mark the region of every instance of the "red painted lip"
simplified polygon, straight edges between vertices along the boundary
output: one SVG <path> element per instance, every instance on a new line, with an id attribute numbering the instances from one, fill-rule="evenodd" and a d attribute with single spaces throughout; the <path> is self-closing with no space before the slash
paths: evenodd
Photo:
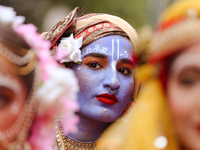
<path id="1" fill-rule="evenodd" d="M 200 124 L 198 124 L 196 130 L 197 128 L 197 131 L 200 135 Z"/>
<path id="2" fill-rule="evenodd" d="M 111 95 L 107 93 L 105 94 L 103 94 L 96 96 L 96 99 L 101 102 L 109 105 L 114 105 L 117 101 L 118 103 L 118 100 L 116 96 L 115 95 Z"/>

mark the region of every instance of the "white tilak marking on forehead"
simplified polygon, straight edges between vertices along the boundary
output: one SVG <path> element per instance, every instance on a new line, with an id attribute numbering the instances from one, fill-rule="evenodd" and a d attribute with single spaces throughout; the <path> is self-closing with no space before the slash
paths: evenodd
<path id="1" fill-rule="evenodd" d="M 116 70 L 116 66 L 117 62 L 119 59 L 119 39 L 117 39 L 117 47 L 118 45 L 117 50 L 117 58 L 118 59 L 114 60 L 114 51 L 115 53 L 114 48 L 114 39 L 112 39 L 112 60 L 111 67 L 114 69 L 112 70 Z"/>
<path id="2" fill-rule="evenodd" d="M 117 53 L 117 62 L 119 59 L 119 39 L 117 39 L 118 46 Z"/>
<path id="3" fill-rule="evenodd" d="M 90 53 L 95 52 L 100 52 L 106 55 L 111 56 L 112 56 L 111 52 L 109 52 L 107 47 L 100 48 L 99 44 L 97 44 L 96 43 L 95 48 L 87 47 L 89 48 L 87 48 L 85 53 L 82 53 L 81 57 L 83 58 L 84 56 Z"/>

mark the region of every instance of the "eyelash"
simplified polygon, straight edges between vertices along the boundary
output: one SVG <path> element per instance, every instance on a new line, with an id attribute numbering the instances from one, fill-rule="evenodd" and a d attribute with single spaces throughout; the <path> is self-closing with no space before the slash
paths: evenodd
<path id="1" fill-rule="evenodd" d="M 86 65 L 93 70 L 98 70 L 103 68 L 104 67 L 97 62 L 89 62 L 91 63 L 87 63 Z M 123 68 L 118 69 L 119 72 L 123 75 L 130 75 L 131 73 L 130 69 L 129 69 L 125 67 Z M 124 69 L 126 69 L 124 70 L 128 72 L 129 73 L 124 73 L 121 71 L 119 70 Z M 92 64 L 99 65 L 99 68 L 96 68 L 96 66 L 92 67 L 91 65 L 94 65 Z"/>
<path id="2" fill-rule="evenodd" d="M 0 108 L 3 108 L 8 102 L 8 98 L 3 95 L 0 95 Z"/>
<path id="3" fill-rule="evenodd" d="M 98 70 L 102 68 L 103 68 L 102 65 L 101 65 L 97 62 L 89 62 L 91 63 L 87 63 L 86 65 L 93 70 Z M 101 68 L 96 68 L 96 66 L 93 68 L 91 65 L 93 64 L 101 66 L 100 67 Z"/>
<path id="4" fill-rule="evenodd" d="M 188 78 L 182 78 L 184 79 L 180 79 L 180 83 L 185 86 L 190 86 L 195 84 L 196 83 L 196 79 Z"/>
<path id="5" fill-rule="evenodd" d="M 119 72 L 124 75 L 130 75 L 131 73 L 131 71 L 127 68 L 122 68 L 118 69 Z M 129 73 L 123 73 L 119 70 L 124 69 Z"/>

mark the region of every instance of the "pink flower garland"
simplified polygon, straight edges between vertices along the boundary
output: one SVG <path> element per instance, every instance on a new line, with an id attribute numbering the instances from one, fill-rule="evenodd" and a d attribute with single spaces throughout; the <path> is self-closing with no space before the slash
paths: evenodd
<path id="1" fill-rule="evenodd" d="M 36 51 L 40 63 L 43 68 L 41 75 L 41 77 L 42 81 L 46 81 L 44 80 L 48 79 L 48 72 L 47 74 L 45 68 L 47 65 L 50 66 L 56 67 L 56 64 L 52 57 L 51 57 L 49 52 L 50 48 L 50 42 L 46 41 L 41 37 L 39 33 L 37 33 L 37 28 L 32 24 L 22 24 L 22 25 L 15 27 L 16 32 L 24 38 L 29 46 Z"/>
<path id="2" fill-rule="evenodd" d="M 40 65 L 40 75 L 41 85 L 38 90 L 36 98 L 38 102 L 38 112 L 35 117 L 31 130 L 31 136 L 29 137 L 29 141 L 32 147 L 32 150 L 47 150 L 51 149 L 52 143 L 54 139 L 55 134 L 53 129 L 54 125 L 53 123 L 56 118 L 61 117 L 61 123 L 64 131 L 67 135 L 70 132 L 76 132 L 77 130 L 76 124 L 79 122 L 79 118 L 72 113 L 73 112 L 78 110 L 78 103 L 73 99 L 76 99 L 76 95 L 78 91 L 78 81 L 76 81 L 75 76 L 69 70 L 59 67 L 55 60 L 50 55 L 50 42 L 46 41 L 36 32 L 37 28 L 32 24 L 23 25 L 25 24 L 15 27 L 16 32 L 24 38 L 31 48 L 36 51 Z M 64 76 L 68 75 L 71 81 L 67 81 L 63 82 L 56 73 L 60 73 Z M 48 95 L 54 93 L 55 98 L 51 100 L 52 96 L 48 98 Z M 65 93 L 57 89 L 58 86 L 61 89 L 65 90 Z M 66 94 L 66 89 L 63 88 L 70 88 Z M 50 86 L 53 85 L 53 87 Z"/>

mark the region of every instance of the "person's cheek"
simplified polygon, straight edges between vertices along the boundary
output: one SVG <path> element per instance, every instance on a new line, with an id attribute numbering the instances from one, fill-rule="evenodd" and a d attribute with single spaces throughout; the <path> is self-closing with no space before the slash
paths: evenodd
<path id="1" fill-rule="evenodd" d="M 192 91 L 188 91 L 189 89 L 180 88 L 178 84 L 172 80 L 171 79 L 171 83 L 169 80 L 168 88 L 167 99 L 171 113 L 172 113 L 172 118 L 175 124 L 175 127 L 179 135 L 186 135 L 188 131 L 188 126 L 191 120 L 191 115 L 193 107 L 191 101 L 194 96 L 195 95 L 191 96 L 192 92 L 194 94 Z"/>
<path id="2" fill-rule="evenodd" d="M 90 88 L 89 84 L 91 80 L 87 79 L 90 78 L 86 75 L 88 74 L 80 73 L 78 79 L 79 79 L 80 91 L 83 92 L 90 92 L 87 90 L 90 90 L 89 86 Z"/>
<path id="3" fill-rule="evenodd" d="M 123 92 L 122 91 L 122 95 L 125 99 L 125 97 L 129 98 L 132 93 L 133 86 L 134 80 L 133 82 L 133 77 L 125 77 L 121 80 L 121 84 L 122 86 L 121 87 L 123 88 L 121 88 Z"/>
<path id="4" fill-rule="evenodd" d="M 7 129 L 13 125 L 20 115 L 21 111 L 23 110 L 24 104 L 26 100 L 26 93 L 24 87 L 20 87 L 19 93 L 13 97 L 13 101 L 12 99 L 11 102 L 7 105 L 9 106 L 7 106 L 1 110 L 0 111 L 0 122 L 3 122 L 3 124 L 0 124 L 0 130 L 4 130 Z M 13 108 L 15 109 L 13 112 Z"/>

